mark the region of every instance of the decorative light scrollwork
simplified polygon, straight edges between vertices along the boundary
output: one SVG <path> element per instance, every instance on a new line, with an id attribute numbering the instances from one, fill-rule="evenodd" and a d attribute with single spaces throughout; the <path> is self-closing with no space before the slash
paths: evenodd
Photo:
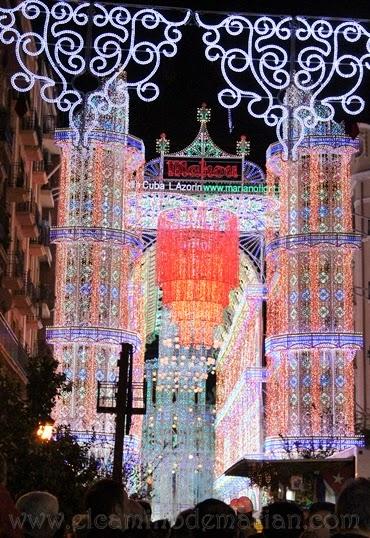
<path id="1" fill-rule="evenodd" d="M 183 36 L 179 28 L 189 21 L 190 11 L 184 11 L 179 21 L 169 21 L 162 12 L 149 8 L 138 9 L 94 3 L 92 9 L 89 1 L 78 4 L 59 1 L 50 6 L 42 0 L 25 0 L 12 8 L 0 8 L 0 43 L 14 45 L 16 57 L 20 68 L 11 78 L 12 85 L 17 91 L 26 92 L 32 89 L 37 81 L 40 86 L 40 95 L 45 101 L 54 103 L 60 111 L 69 113 L 70 126 L 75 130 L 75 142 L 79 141 L 78 119 L 75 113 L 84 100 L 83 93 L 72 86 L 73 78 L 87 72 L 97 79 L 99 88 L 89 93 L 86 100 L 89 112 L 89 132 L 95 127 L 99 116 L 110 113 L 113 108 L 127 107 L 127 89 L 134 89 L 141 100 L 152 101 L 160 95 L 158 85 L 152 80 L 160 65 L 162 55 L 168 58 L 176 56 L 178 43 Z M 117 84 L 126 70 L 137 75 L 136 80 L 124 84 L 121 98 L 117 100 Z M 44 56 L 48 65 L 48 71 L 39 69 L 36 62 L 29 61 Z M 16 19 L 21 14 L 24 23 L 20 29 Z M 91 32 L 91 48 L 86 36 Z"/>
<path id="2" fill-rule="evenodd" d="M 361 112 L 365 104 L 364 99 L 356 93 L 362 82 L 365 69 L 370 69 L 370 33 L 363 24 L 353 21 L 323 20 L 309 20 L 303 17 L 290 17 L 276 18 L 265 16 L 231 15 L 214 24 L 205 23 L 197 12 L 196 19 L 199 26 L 204 29 L 203 41 L 206 46 L 205 53 L 207 60 L 214 62 L 219 61 L 222 74 L 227 86 L 218 93 L 219 103 L 226 108 L 234 108 L 241 104 L 242 98 L 248 99 L 247 109 L 252 116 L 263 119 L 266 125 L 276 127 L 277 136 L 283 147 L 285 156 L 295 157 L 297 148 L 308 130 L 333 119 L 335 110 L 333 105 L 340 104 L 345 113 L 353 115 Z M 240 47 L 230 41 L 241 39 Z M 244 77 L 249 70 L 251 78 Z M 225 45 L 220 44 L 224 39 Z"/>

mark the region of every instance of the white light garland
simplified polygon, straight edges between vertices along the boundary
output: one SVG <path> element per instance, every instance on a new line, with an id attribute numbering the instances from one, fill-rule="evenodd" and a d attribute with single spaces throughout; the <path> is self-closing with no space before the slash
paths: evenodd
<path id="1" fill-rule="evenodd" d="M 338 103 L 347 114 L 358 114 L 364 109 L 365 101 L 357 92 L 362 82 L 365 69 L 370 69 L 370 34 L 362 22 L 344 21 L 285 16 L 279 17 L 238 14 L 227 16 L 215 24 L 206 23 L 199 13 L 195 13 L 196 22 L 204 30 L 203 39 L 206 46 L 206 58 L 213 62 L 220 61 L 221 71 L 227 86 L 218 93 L 220 104 L 229 109 L 237 107 L 245 97 L 249 113 L 275 129 L 285 155 L 294 157 L 307 129 L 313 128 L 320 122 L 332 121 L 334 115 L 334 105 Z M 15 45 L 15 52 L 20 70 L 13 75 L 11 81 L 14 88 L 21 92 L 30 91 L 39 82 L 41 96 L 45 101 L 55 103 L 58 109 L 69 114 L 70 125 L 74 128 L 76 144 L 80 135 L 75 113 L 84 100 L 83 93 L 71 85 L 71 79 L 88 72 L 102 84 L 100 88 L 88 94 L 87 103 L 91 113 L 83 142 L 87 144 L 90 131 L 96 126 L 99 115 L 106 114 L 122 104 L 112 100 L 112 90 L 123 71 L 144 70 L 135 81 L 127 81 L 127 89 L 134 89 L 141 100 L 154 101 L 159 96 L 159 86 L 152 80 L 160 65 L 161 56 L 174 57 L 182 35 L 180 28 L 190 21 L 191 10 L 184 11 L 178 21 L 169 21 L 160 9 L 130 7 L 84 2 L 80 4 L 58 1 L 50 7 L 42 0 L 24 0 L 14 8 L 0 8 L 0 43 Z M 40 71 L 28 59 L 45 56 L 52 74 Z M 35 25 L 36 31 L 16 28 L 16 13 Z M 92 29 L 91 46 L 81 34 L 87 30 L 89 23 Z M 293 131 L 294 135 L 287 143 L 286 134 Z M 314 105 L 321 103 L 320 112 Z M 221 45 L 223 39 L 227 39 L 227 45 Z M 158 42 L 160 31 L 164 38 Z M 243 76 L 250 71 L 251 78 Z"/>
<path id="2" fill-rule="evenodd" d="M 188 22 L 191 13 L 187 10 L 180 21 L 169 21 L 159 10 L 147 8 L 132 11 L 126 7 L 94 3 L 91 25 L 94 31 L 105 29 L 104 33 L 93 35 L 91 50 L 84 52 L 88 44 L 81 34 L 82 30 L 86 32 L 89 24 L 90 2 L 78 4 L 59 1 L 49 7 L 46 2 L 39 0 L 25 0 L 13 8 L 0 8 L 0 43 L 14 45 L 16 57 L 20 68 L 11 78 L 12 85 L 18 92 L 28 92 L 39 82 L 41 98 L 50 103 L 54 103 L 60 111 L 69 113 L 70 126 L 75 130 L 75 143 L 79 142 L 79 131 L 76 110 L 83 101 L 83 94 L 71 85 L 71 79 L 88 71 L 102 83 L 102 87 L 88 94 L 87 102 L 89 109 L 89 125 L 83 142 L 87 145 L 88 135 L 97 125 L 99 115 L 108 114 L 115 108 L 125 106 L 125 103 L 117 102 L 112 98 L 112 91 L 123 72 L 138 66 L 144 70 L 137 80 L 127 82 L 127 88 L 136 90 L 138 97 L 145 101 L 152 101 L 159 96 L 159 87 L 152 80 L 160 65 L 161 55 L 170 58 L 177 54 L 177 43 L 181 40 L 182 34 L 179 28 Z M 51 73 L 39 71 L 35 61 L 33 67 L 29 59 L 45 57 Z M 37 30 L 27 31 L 17 25 L 16 16 L 20 14 L 25 21 L 30 21 Z M 159 32 L 163 32 L 163 39 L 156 43 L 149 40 L 150 32 L 158 39 Z M 144 33 L 147 38 L 143 40 L 137 36 Z"/>
<path id="3" fill-rule="evenodd" d="M 308 20 L 303 17 L 286 17 L 278 19 L 266 16 L 232 15 L 215 24 L 206 24 L 197 13 L 196 20 L 199 26 L 204 29 L 203 40 L 206 46 L 205 53 L 207 60 L 214 62 L 219 61 L 222 74 L 227 86 L 218 93 L 219 103 L 226 108 L 234 108 L 241 104 L 242 98 L 247 98 L 247 110 L 254 117 L 264 119 L 265 123 L 276 128 L 277 136 L 283 147 L 285 158 L 289 155 L 294 157 L 307 129 L 315 127 L 319 122 L 331 121 L 334 116 L 334 104 L 339 103 L 347 114 L 358 114 L 364 109 L 365 101 L 356 93 L 363 80 L 364 70 L 370 68 L 370 33 L 361 23 L 353 21 Z M 240 87 L 240 74 L 247 74 L 248 70 L 259 87 L 258 91 L 252 91 L 249 77 L 242 77 L 246 87 Z M 231 40 L 242 39 L 242 46 L 237 48 Z M 293 140 L 287 141 L 287 132 L 294 130 Z M 342 90 L 343 81 L 351 81 L 347 88 Z M 295 53 L 291 58 L 290 47 L 294 43 Z M 332 83 L 336 84 L 336 94 L 332 94 Z M 315 106 L 319 100 L 323 106 L 318 110 Z M 283 100 L 280 96 L 282 91 L 286 92 Z M 227 45 L 220 45 L 224 38 Z M 352 46 L 353 54 L 348 50 Z"/>

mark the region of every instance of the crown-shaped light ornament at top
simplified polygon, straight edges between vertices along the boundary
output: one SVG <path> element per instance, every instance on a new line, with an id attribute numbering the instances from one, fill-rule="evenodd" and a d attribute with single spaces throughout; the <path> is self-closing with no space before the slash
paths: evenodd
<path id="1" fill-rule="evenodd" d="M 247 137 L 246 135 L 241 135 L 240 140 L 237 141 L 236 146 L 236 154 L 243 157 L 251 155 L 250 154 L 250 141 Z"/>
<path id="2" fill-rule="evenodd" d="M 166 133 L 160 133 L 160 138 L 156 140 L 156 150 L 160 155 L 164 155 L 169 153 L 170 145 L 170 140 L 166 138 Z"/>
<path id="3" fill-rule="evenodd" d="M 187 147 L 180 151 L 174 154 L 178 156 L 199 157 L 209 158 L 218 157 L 230 157 L 232 156 L 220 148 L 214 143 L 207 129 L 207 124 L 211 118 L 211 109 L 207 107 L 206 103 L 203 103 L 201 107 L 197 109 L 197 120 L 200 124 L 199 132 L 194 140 Z"/>
<path id="4" fill-rule="evenodd" d="M 198 121 L 202 123 L 206 123 L 210 121 L 211 117 L 211 109 L 207 107 L 207 104 L 203 102 L 201 107 L 197 109 L 197 121 Z"/>

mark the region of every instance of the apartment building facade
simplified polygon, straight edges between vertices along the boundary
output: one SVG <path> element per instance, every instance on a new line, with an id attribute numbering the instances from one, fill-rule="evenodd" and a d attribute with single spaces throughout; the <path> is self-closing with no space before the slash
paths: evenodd
<path id="1" fill-rule="evenodd" d="M 359 122 L 359 152 L 352 157 L 351 171 L 354 230 L 362 235 L 362 246 L 355 256 L 354 285 L 354 296 L 355 308 L 354 313 L 355 329 L 363 333 L 364 337 L 363 349 L 358 353 L 356 361 L 355 378 L 356 401 L 358 422 L 360 426 L 366 429 L 370 428 L 370 125 Z"/>
<path id="2" fill-rule="evenodd" d="M 58 181 L 59 155 L 53 141 L 56 113 L 54 107 L 41 99 L 37 85 L 29 92 L 16 92 L 9 81 L 17 66 L 13 51 L 4 47 L 0 51 L 0 367 L 16 378 L 22 383 L 26 383 L 27 364 L 30 358 L 42 352 L 45 344 L 44 327 L 52 321 L 53 301 L 53 275 L 52 250 L 49 243 L 49 232 L 55 210 L 55 198 Z M 39 62 L 38 69 L 46 69 Z"/>

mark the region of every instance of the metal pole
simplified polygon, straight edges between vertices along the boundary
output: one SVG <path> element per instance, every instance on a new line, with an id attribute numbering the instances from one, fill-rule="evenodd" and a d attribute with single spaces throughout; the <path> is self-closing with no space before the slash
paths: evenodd
<path id="1" fill-rule="evenodd" d="M 129 435 L 131 426 L 132 419 L 133 397 L 133 385 L 132 387 L 133 379 L 133 365 L 132 354 L 131 359 L 129 363 L 128 370 L 128 379 L 126 393 L 127 394 L 126 401 L 126 418 L 125 431 L 126 435 Z"/>
<path id="2" fill-rule="evenodd" d="M 127 397 L 128 381 L 129 365 L 132 358 L 132 345 L 127 343 L 122 343 L 120 358 L 118 362 L 119 372 L 119 376 L 117 389 L 116 408 L 116 425 L 114 451 L 113 472 L 113 479 L 122 484 L 123 468 L 124 444 L 125 428 L 125 423 L 127 408 Z"/>

